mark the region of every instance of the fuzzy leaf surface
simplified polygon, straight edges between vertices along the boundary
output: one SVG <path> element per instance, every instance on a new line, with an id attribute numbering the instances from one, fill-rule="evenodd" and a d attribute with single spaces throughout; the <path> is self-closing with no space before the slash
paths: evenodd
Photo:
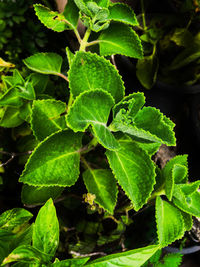
<path id="1" fill-rule="evenodd" d="M 13 208 L 15 209 L 8 210 L 1 214 L 0 217 L 0 229 L 3 229 L 11 231 L 16 227 L 21 225 L 27 222 L 31 219 L 33 215 L 28 211 L 22 208 Z"/>
<path id="2" fill-rule="evenodd" d="M 54 256 L 54 255 L 59 244 L 59 225 L 56 213 L 56 210 L 53 203 L 52 199 L 49 199 L 41 209 L 40 209 L 38 214 L 36 218 L 33 230 L 33 247 L 43 252 L 52 256 Z"/>
<path id="3" fill-rule="evenodd" d="M 86 264 L 86 266 L 97 267 L 112 267 L 116 266 L 125 267 L 131 266 L 138 267 L 142 266 L 160 247 L 157 245 L 151 245 L 153 246 L 149 246 L 120 253 L 113 254 L 108 256 L 102 257 Z"/>
<path id="4" fill-rule="evenodd" d="M 124 143 L 120 142 L 121 148 L 117 151 L 107 151 L 106 154 L 111 168 L 117 180 L 122 187 L 126 194 L 131 200 L 136 211 L 140 209 L 147 201 L 153 189 L 155 182 L 155 167 L 149 155 L 143 150 L 134 142 L 128 142 Z"/>
<path id="5" fill-rule="evenodd" d="M 61 195 L 61 194 L 64 189 L 64 187 L 56 186 L 47 187 L 43 186 L 41 187 L 35 186 L 31 186 L 24 184 L 22 188 L 21 196 L 22 202 L 23 204 L 30 205 L 36 205 L 45 203 L 49 198 L 56 199 L 57 197 Z"/>
<path id="6" fill-rule="evenodd" d="M 98 169 L 92 170 L 94 169 L 87 169 L 83 174 L 83 176 L 84 182 L 89 193 L 93 193 L 96 197 L 94 201 L 107 211 L 112 214 L 113 214 L 117 199 L 117 191 L 118 193 L 117 185 L 116 181 L 111 171 L 110 170 L 102 169 Z"/>
<path id="7" fill-rule="evenodd" d="M 60 116 L 60 114 L 64 113 L 66 109 L 66 107 L 65 103 L 60 101 L 52 100 L 48 99 L 50 100 L 37 100 L 33 102 L 31 118 L 31 127 L 36 138 L 41 141 L 45 138 L 53 133 L 57 132 L 56 131 L 65 129 L 66 127 L 65 117 L 64 116 Z"/>
<path id="8" fill-rule="evenodd" d="M 34 71 L 45 74 L 51 74 L 56 75 L 60 74 L 61 70 L 62 62 L 63 60 L 61 56 L 55 53 L 37 53 L 27 58 L 23 61 L 28 68 Z"/>
<path id="9" fill-rule="evenodd" d="M 137 34 L 127 25 L 118 23 L 114 23 L 109 26 L 109 28 L 102 33 L 99 38 L 100 52 L 101 56 L 108 56 L 118 54 L 140 59 L 141 58 L 143 58 L 143 52 L 141 42 Z"/>
<path id="10" fill-rule="evenodd" d="M 182 238 L 183 234 L 184 236 L 185 228 L 184 221 L 180 210 L 173 206 L 169 203 L 168 202 L 163 200 L 159 197 L 157 197 L 156 200 L 156 215 L 157 231 L 158 235 L 159 243 L 161 247 L 164 247 L 170 244 L 176 240 Z"/>
<path id="11" fill-rule="evenodd" d="M 114 105 L 114 101 L 111 95 L 105 91 L 101 90 L 93 90 L 91 91 L 87 91 L 79 95 L 74 102 L 70 109 L 66 118 L 68 126 L 75 132 L 80 131 L 84 132 L 88 127 L 90 125 L 92 125 L 92 129 L 100 144 L 109 149 L 115 149 L 119 146 L 116 140 L 108 128 L 106 124 L 112 107 Z"/>
<path id="12" fill-rule="evenodd" d="M 24 170 L 21 176 L 19 181 L 29 185 L 38 186 L 70 186 L 74 184 L 78 178 L 79 174 L 79 167 L 80 155 L 79 150 L 81 146 L 81 139 L 82 135 L 73 133 L 72 131 L 67 130 L 55 133 L 48 137 L 37 146 L 27 162 Z"/>
<path id="13" fill-rule="evenodd" d="M 116 102 L 120 101 L 123 97 L 125 92 L 125 88 L 124 87 L 123 82 L 118 72 L 112 64 L 107 60 L 95 54 L 88 52 L 84 52 L 78 51 L 73 60 L 69 73 L 69 86 L 72 94 L 74 98 L 78 96 L 81 93 L 85 91 L 98 89 L 102 89 L 108 92 L 112 95 Z"/>
<path id="14" fill-rule="evenodd" d="M 69 23 L 67 24 L 65 20 L 65 16 L 62 14 L 61 13 L 52 11 L 48 8 L 40 4 L 35 4 L 34 6 L 35 12 L 38 18 L 47 28 L 52 29 L 52 30 L 57 32 L 61 32 L 67 29 L 73 29 L 71 28 Z"/>
<path id="15" fill-rule="evenodd" d="M 115 3 L 109 7 L 110 14 L 107 19 L 110 20 L 121 22 L 127 24 L 134 26 L 135 26 L 139 25 L 136 17 L 134 12 L 133 11 L 128 5 L 121 3 Z"/>

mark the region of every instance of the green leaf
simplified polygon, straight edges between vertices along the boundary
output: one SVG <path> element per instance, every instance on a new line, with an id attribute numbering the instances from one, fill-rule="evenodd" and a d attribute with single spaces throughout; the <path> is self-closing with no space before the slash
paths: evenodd
<path id="1" fill-rule="evenodd" d="M 67 131 L 58 132 L 48 137 L 37 146 L 27 162 L 24 171 L 20 177 L 19 181 L 29 185 L 38 186 L 70 186 L 74 184 L 78 178 L 79 174 L 79 170 L 80 156 L 79 152 L 81 145 L 81 139 L 82 135 L 73 133 L 72 131 L 66 130 Z"/>
<path id="2" fill-rule="evenodd" d="M 122 79 L 113 65 L 107 60 L 95 54 L 88 52 L 82 52 L 80 51 L 76 53 L 69 72 L 69 86 L 72 94 L 74 98 L 78 96 L 82 92 L 90 90 L 102 89 L 108 92 L 112 95 L 116 102 L 120 101 L 124 97 L 125 90 Z"/>
<path id="3" fill-rule="evenodd" d="M 181 265 L 183 255 L 182 255 L 179 253 L 171 253 L 166 255 L 165 255 L 162 260 L 162 262 L 165 262 L 163 263 L 159 263 L 155 266 L 158 267 L 169 267 L 167 266 L 173 267 L 177 267 L 181 266 L 180 263 Z"/>
<path id="4" fill-rule="evenodd" d="M 38 140 L 42 141 L 43 139 L 59 130 L 65 129 L 66 127 L 65 117 L 60 115 L 66 111 L 66 106 L 64 102 L 53 100 L 47 99 L 49 100 L 37 100 L 33 102 L 31 118 L 31 128 L 33 131 L 33 133 Z"/>
<path id="5" fill-rule="evenodd" d="M 97 138 L 99 143 L 105 147 L 109 149 L 117 149 L 119 146 L 116 140 L 108 128 L 106 124 L 112 107 L 114 105 L 114 101 L 111 95 L 105 91 L 101 90 L 93 90 L 84 92 L 77 97 L 74 103 L 70 108 L 69 112 L 66 118 L 68 126 L 76 132 L 80 131 L 84 132 L 91 124 L 95 135 Z"/>
<path id="6" fill-rule="evenodd" d="M 36 94 L 40 94 L 44 92 L 46 88 L 48 81 L 48 76 L 38 73 L 33 73 L 31 74 L 27 77 L 27 81 L 31 83 L 33 87 Z"/>
<path id="7" fill-rule="evenodd" d="M 14 107 L 18 107 L 22 106 L 23 102 L 23 100 L 21 99 L 18 91 L 17 88 L 10 88 L 7 92 L 0 97 L 0 106 L 7 106 Z"/>
<path id="8" fill-rule="evenodd" d="M 35 92 L 33 87 L 31 83 L 27 82 L 26 82 L 24 86 L 17 86 L 18 91 L 18 95 L 22 98 L 28 100 L 34 100 L 35 98 Z"/>
<path id="9" fill-rule="evenodd" d="M 68 61 L 69 66 L 71 69 L 71 65 L 75 55 L 74 56 L 74 52 L 73 54 L 70 49 L 68 48 L 70 47 L 66 47 L 66 53 Z"/>
<path id="10" fill-rule="evenodd" d="M 178 155 L 170 160 L 165 166 L 162 171 L 162 174 L 166 181 L 169 179 L 173 179 L 169 177 L 173 176 L 172 175 L 172 170 L 174 173 L 174 182 L 177 183 L 186 182 L 187 180 L 187 172 L 185 175 L 186 168 L 188 171 L 188 168 L 187 155 Z M 175 165 L 179 165 L 177 166 L 175 168 Z M 180 166 L 183 166 L 181 169 Z M 173 170 L 174 168 L 174 172 Z"/>
<path id="11" fill-rule="evenodd" d="M 6 230 L 0 229 L 0 265 L 4 259 L 10 252 L 10 246 L 11 242 L 15 239 L 16 235 L 11 232 Z"/>
<path id="12" fill-rule="evenodd" d="M 23 123 L 24 121 L 20 116 L 20 110 L 18 108 L 10 107 L 6 107 L 0 114 L 0 126 L 7 128 L 11 128 L 16 127 Z"/>
<path id="13" fill-rule="evenodd" d="M 88 1 L 82 0 L 74 0 L 75 3 L 80 10 L 85 14 L 92 17 L 92 13 L 91 12 L 87 6 L 86 3 Z"/>
<path id="14" fill-rule="evenodd" d="M 164 247 L 170 244 L 176 240 L 182 238 L 185 232 L 184 221 L 180 210 L 173 206 L 169 203 L 168 202 L 163 200 L 159 197 L 157 197 L 156 200 L 156 215 L 157 231 L 158 235 L 159 243 L 161 247 Z"/>
<path id="15" fill-rule="evenodd" d="M 134 26 L 135 26 L 139 25 L 136 17 L 134 12 L 133 11 L 128 5 L 121 3 L 115 3 L 109 7 L 110 14 L 107 19 L 120 22 Z"/>
<path id="16" fill-rule="evenodd" d="M 127 110 L 127 114 L 132 117 L 136 117 L 135 116 L 142 107 L 144 106 L 145 102 L 145 97 L 143 93 L 137 92 L 124 97 L 122 100 L 113 107 L 113 117 L 115 117 L 120 110 L 120 109 L 124 109 Z"/>
<path id="17" fill-rule="evenodd" d="M 114 178 L 112 173 L 110 170 L 102 169 L 98 169 L 92 170 L 94 169 L 87 169 L 83 174 L 83 179 L 87 189 L 89 193 L 91 193 L 95 195 L 94 203 L 95 201 L 101 207 L 110 213 L 113 214 L 117 199 L 117 191 L 118 193 L 117 184 L 115 178 Z"/>
<path id="18" fill-rule="evenodd" d="M 155 83 L 157 78 L 157 74 L 159 66 L 158 57 L 157 59 L 156 55 L 149 55 L 151 56 L 147 56 L 142 59 L 139 59 L 136 66 L 136 74 L 138 79 L 142 85 L 143 86 L 148 89 L 151 89 Z"/>
<path id="19" fill-rule="evenodd" d="M 173 132 L 174 124 L 158 110 L 152 107 L 144 107 L 143 109 L 138 111 L 134 117 L 130 115 L 130 111 L 125 111 L 125 109 L 121 109 L 116 116 L 111 126 L 111 129 L 117 130 L 130 135 L 134 137 L 134 139 L 145 142 L 144 141 L 152 142 L 161 143 L 169 145 L 175 145 L 176 141 L 175 137 L 175 133 Z M 134 101 L 132 104 L 134 108 Z"/>
<path id="20" fill-rule="evenodd" d="M 11 252 L 16 248 L 22 245 L 31 245 L 32 240 L 33 228 L 33 223 L 32 225 L 27 228 L 26 227 L 28 226 L 25 226 L 20 232 L 16 234 L 14 239 L 12 241 L 10 245 L 10 252 Z"/>
<path id="21" fill-rule="evenodd" d="M 142 266 L 155 252 L 159 249 L 159 245 L 151 245 L 153 246 L 149 246 L 120 253 L 114 254 L 108 256 L 102 257 L 86 264 L 86 266 L 97 267 L 103 267 L 114 266 L 127 267 L 131 266 L 138 267 Z"/>
<path id="22" fill-rule="evenodd" d="M 79 258 L 69 259 L 61 261 L 56 262 L 52 264 L 52 267 L 74 267 L 81 266 L 85 265 L 85 264 L 89 259 L 89 257 L 85 257 L 87 258 Z"/>
<path id="23" fill-rule="evenodd" d="M 67 22 L 64 15 L 60 13 L 52 11 L 48 8 L 40 4 L 35 4 L 34 7 L 36 14 L 38 18 L 47 28 L 52 29 L 52 30 L 57 32 L 61 32 L 68 29 L 73 29 L 71 23 Z"/>
<path id="24" fill-rule="evenodd" d="M 13 208 L 15 209 L 5 211 L 5 212 L 0 215 L 0 229 L 3 229 L 11 231 L 16 227 L 21 225 L 27 222 L 31 219 L 33 215 L 29 212 L 26 210 L 22 208 Z"/>
<path id="25" fill-rule="evenodd" d="M 39 211 L 39 212 L 35 221 L 33 232 L 33 247 L 53 257 L 59 244 L 59 225 L 56 213 L 56 210 L 53 203 L 52 199 L 49 199 L 45 204 Z"/>
<path id="26" fill-rule="evenodd" d="M 77 27 L 79 15 L 79 11 L 73 0 L 68 0 L 64 10 L 63 13 L 63 14 L 65 18 L 69 23 L 69 28 L 71 28 L 72 29 Z"/>
<path id="27" fill-rule="evenodd" d="M 195 189 L 196 184 L 191 186 L 189 184 L 185 185 L 184 185 L 178 184 L 180 185 L 175 185 L 174 190 L 173 198 L 173 202 L 178 208 L 187 213 L 197 217 L 200 217 L 200 212 L 199 208 L 200 202 L 200 194 L 198 191 L 191 193 L 191 189 Z M 186 193 L 186 191 L 189 191 L 189 194 Z M 185 187 L 183 190 L 183 186 Z M 186 190 L 186 186 L 188 187 Z M 198 186 L 199 188 L 199 183 Z"/>
<path id="28" fill-rule="evenodd" d="M 59 195 L 60 196 L 62 192 L 65 189 L 62 187 L 54 187 L 56 186 L 48 187 L 44 187 L 30 186 L 25 184 L 22 188 L 21 199 L 22 197 L 22 203 L 28 205 L 36 205 L 45 203 L 51 196 L 52 199 L 56 199 Z"/>
<path id="29" fill-rule="evenodd" d="M 189 214 L 182 211 L 181 212 L 184 222 L 185 231 L 190 231 L 193 225 L 193 222 L 192 215 Z"/>
<path id="30" fill-rule="evenodd" d="M 2 264 L 2 266 L 3 266 L 9 263 L 19 261 L 30 263 L 48 263 L 49 259 L 50 261 L 50 256 L 46 254 L 45 254 L 38 250 L 30 246 L 26 245 L 23 245 L 16 248 L 16 249 L 12 251 L 12 253 L 8 255 L 9 256 L 5 258 Z"/>
<path id="31" fill-rule="evenodd" d="M 20 73 L 16 68 L 13 72 L 13 76 L 2 76 L 2 81 L 3 79 L 4 84 L 8 85 L 10 87 L 15 87 L 17 85 L 22 85 L 24 84 L 24 80 Z"/>
<path id="32" fill-rule="evenodd" d="M 45 74 L 48 74 L 59 75 L 61 71 L 62 62 L 63 60 L 61 56 L 55 53 L 37 53 L 27 58 L 23 61 L 26 66 L 30 69 L 37 72 Z"/>
<path id="33" fill-rule="evenodd" d="M 121 146 L 121 149 L 117 151 L 107 151 L 106 154 L 110 165 L 117 180 L 122 187 L 125 192 L 132 202 L 135 210 L 139 210 L 147 201 L 153 189 L 155 182 L 155 167 L 149 155 L 143 150 L 134 142 L 127 142 L 125 143 L 119 142 Z"/>
<path id="34" fill-rule="evenodd" d="M 113 23 L 115 24 L 110 25 L 110 27 L 101 34 L 99 40 L 100 50 L 100 54 L 103 56 L 108 56 L 112 55 L 119 54 L 135 58 L 143 58 L 143 52 L 140 39 L 139 38 L 135 31 L 131 29 L 128 25 L 117 23 Z"/>

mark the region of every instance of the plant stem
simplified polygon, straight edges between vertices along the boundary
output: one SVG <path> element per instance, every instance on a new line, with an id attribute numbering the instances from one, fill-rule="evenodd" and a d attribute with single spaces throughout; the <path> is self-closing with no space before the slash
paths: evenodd
<path id="1" fill-rule="evenodd" d="M 165 191 L 163 187 L 161 188 L 160 188 L 152 194 L 150 198 L 149 197 L 148 202 L 152 200 L 158 196 L 163 195 L 165 195 Z"/>
<path id="2" fill-rule="evenodd" d="M 95 45 L 101 42 L 99 41 L 101 40 L 96 40 L 94 41 L 88 42 L 86 46 L 88 47 L 89 46 Z"/>
<path id="3" fill-rule="evenodd" d="M 81 158 L 81 162 L 82 162 L 86 170 L 87 169 L 91 170 L 91 168 L 83 156 Z"/>
<path id="4" fill-rule="evenodd" d="M 95 136 L 89 143 L 86 147 L 82 148 L 82 150 L 80 152 L 81 154 L 85 154 L 89 152 L 95 148 L 98 144 L 98 142 Z"/>
<path id="5" fill-rule="evenodd" d="M 66 76 L 61 73 L 57 73 L 57 75 L 64 79 L 68 82 L 69 82 L 68 77 Z"/>
<path id="6" fill-rule="evenodd" d="M 143 25 L 143 30 L 146 31 L 147 30 L 145 16 L 144 0 L 140 0 L 141 4 L 142 17 Z"/>
<path id="7" fill-rule="evenodd" d="M 88 28 L 86 31 L 84 36 L 81 42 L 80 46 L 79 51 L 85 51 L 85 49 L 88 44 L 87 42 L 89 38 L 91 33 L 91 29 Z"/>
<path id="8" fill-rule="evenodd" d="M 70 107 L 71 107 L 71 106 L 73 102 L 73 98 L 72 94 L 70 94 L 68 102 L 66 111 L 68 112 Z"/>

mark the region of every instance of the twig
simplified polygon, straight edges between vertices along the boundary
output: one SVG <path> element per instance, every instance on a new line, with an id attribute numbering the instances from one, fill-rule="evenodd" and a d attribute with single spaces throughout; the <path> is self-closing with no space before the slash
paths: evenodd
<path id="1" fill-rule="evenodd" d="M 107 254 L 103 252 L 95 252 L 86 254 L 82 254 L 75 251 L 71 251 L 68 253 L 73 254 L 78 257 L 89 257 L 99 255 L 106 256 Z"/>
<path id="2" fill-rule="evenodd" d="M 33 152 L 31 151 L 23 152 L 19 153 L 9 152 L 4 151 L 0 151 L 0 154 L 9 155 L 10 157 L 7 161 L 1 164 L 0 163 L 0 167 L 2 167 L 6 165 L 12 161 L 15 157 L 25 155 L 29 155 Z"/>

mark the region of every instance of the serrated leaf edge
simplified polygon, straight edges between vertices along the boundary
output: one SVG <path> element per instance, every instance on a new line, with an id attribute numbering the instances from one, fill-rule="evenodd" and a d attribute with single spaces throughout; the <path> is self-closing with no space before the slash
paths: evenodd
<path id="1" fill-rule="evenodd" d="M 33 156 L 37 151 L 37 150 L 45 141 L 49 139 L 54 135 L 59 133 L 61 132 L 68 131 L 70 130 L 60 130 L 58 131 L 54 133 L 53 133 L 47 137 L 37 145 L 32 153 L 28 159 L 26 163 L 23 171 L 19 178 L 19 182 L 21 182 L 28 185 L 36 187 L 53 187 L 57 186 L 60 187 L 69 187 L 75 184 L 77 180 L 73 183 L 66 186 L 65 184 L 53 184 L 55 185 L 41 184 L 40 185 L 32 184 L 27 182 L 21 181 L 21 177 L 23 177 L 23 176 L 26 171 L 28 165 L 30 161 Z M 78 178 L 80 174 L 80 167 L 79 169 L 79 173 Z M 79 150 L 75 151 L 75 152 L 79 153 Z"/>
<path id="2" fill-rule="evenodd" d="M 118 69 L 114 67 L 114 65 L 109 61 L 102 56 L 95 53 L 81 51 L 77 51 L 75 54 L 73 59 L 71 63 L 71 66 L 68 72 L 69 85 L 70 91 L 70 93 L 73 97 L 73 94 L 71 88 L 71 77 L 70 79 L 71 69 L 72 67 L 74 62 L 80 53 L 81 54 L 89 54 L 87 55 L 92 56 L 96 59 L 100 61 L 101 59 L 101 62 L 105 63 L 111 67 L 113 72 L 118 78 L 117 78 L 120 82 L 123 90 L 122 95 L 122 101 L 125 94 L 125 90 L 124 81 L 122 79 L 121 75 L 119 73 Z M 104 90 L 103 88 L 101 89 L 109 93 L 113 98 L 115 100 L 111 93 L 106 90 Z M 83 92 L 89 91 L 93 91 L 91 90 L 87 90 Z M 92 90 L 97 90 L 96 88 Z M 75 98 L 76 99 L 80 94 Z M 115 101 L 114 102 L 115 104 Z"/>
<path id="3" fill-rule="evenodd" d="M 143 204 L 137 208 L 131 199 L 129 195 L 124 188 L 119 182 L 114 171 L 111 167 L 111 163 L 109 159 L 106 154 L 106 156 L 110 167 L 110 168 L 115 178 L 125 193 L 131 201 L 131 202 L 133 205 L 135 211 L 137 211 L 143 207 L 148 201 L 148 200 L 150 197 L 153 191 L 154 187 L 154 186 L 156 183 L 156 178 L 155 180 L 156 175 L 155 166 L 151 160 L 151 158 L 148 153 L 136 144 L 137 143 L 135 142 L 133 143 L 137 145 L 139 150 L 143 151 L 150 160 L 152 164 L 152 176 L 154 176 L 154 182 L 150 185 L 152 185 L 152 188 L 150 192 L 147 196 L 146 199 L 145 199 Z M 111 152 L 115 152 L 117 151 L 113 151 Z"/>

